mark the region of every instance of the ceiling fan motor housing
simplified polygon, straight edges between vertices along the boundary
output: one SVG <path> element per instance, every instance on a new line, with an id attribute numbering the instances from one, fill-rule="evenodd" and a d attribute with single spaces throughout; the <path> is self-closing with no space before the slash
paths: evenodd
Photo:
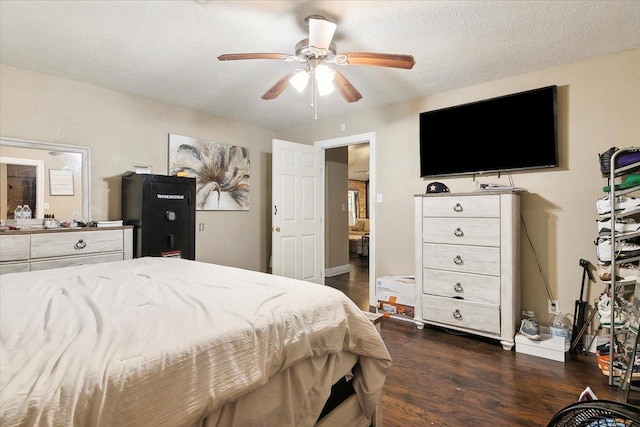
<path id="1" fill-rule="evenodd" d="M 311 58 L 324 57 L 327 61 L 331 61 L 335 58 L 336 54 L 336 44 L 332 41 L 327 49 L 320 49 L 313 47 L 309 45 L 309 39 L 305 38 L 296 44 L 295 49 L 295 55 L 300 62 L 304 62 Z"/>

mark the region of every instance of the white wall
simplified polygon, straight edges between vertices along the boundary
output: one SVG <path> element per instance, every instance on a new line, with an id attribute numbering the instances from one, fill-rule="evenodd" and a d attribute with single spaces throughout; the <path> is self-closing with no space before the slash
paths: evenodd
<path id="1" fill-rule="evenodd" d="M 174 133 L 226 144 L 236 144 L 249 148 L 251 165 L 250 211 L 197 211 L 195 223 L 205 223 L 205 231 L 196 231 L 196 258 L 202 261 L 213 262 L 267 272 L 270 252 L 271 142 L 274 132 L 118 92 L 0 64 L 0 135 L 6 137 L 87 146 L 91 148 L 91 202 L 92 220 L 121 219 L 121 174 L 133 170 L 134 165 L 152 165 L 156 174 L 168 174 L 168 133 Z"/>
<path id="2" fill-rule="evenodd" d="M 631 51 L 531 73 L 489 83 L 459 89 L 336 119 L 317 120 L 312 125 L 279 132 L 279 138 L 308 142 L 367 132 L 376 132 L 376 162 L 377 192 L 383 194 L 383 202 L 376 205 L 376 276 L 411 274 L 414 270 L 413 237 L 413 195 L 424 192 L 428 181 L 419 178 L 418 116 L 420 112 L 479 100 L 549 85 L 558 85 L 560 165 L 558 169 L 511 174 L 514 184 L 528 190 L 522 197 L 522 217 L 528 233 L 521 241 L 522 265 L 522 307 L 536 311 L 546 321 L 548 298 L 544 283 L 546 279 L 554 299 L 559 300 L 561 310 L 573 314 L 575 300 L 580 296 L 581 272 L 580 257 L 596 264 L 594 240 L 597 234 L 595 200 L 604 195 L 602 188 L 607 182 L 600 174 L 598 154 L 612 147 L 640 146 L 640 48 Z M 475 183 L 471 177 L 439 179 L 454 192 L 475 191 Z M 478 181 L 508 184 L 508 176 L 503 174 L 500 179 L 495 175 L 482 176 Z M 599 282 L 588 286 L 588 300 L 595 298 L 605 287 Z M 534 250 L 544 278 L 536 265 Z M 345 133 L 338 130 L 343 122 L 346 128 Z M 517 155 L 518 149 L 515 145 L 513 155 Z"/>

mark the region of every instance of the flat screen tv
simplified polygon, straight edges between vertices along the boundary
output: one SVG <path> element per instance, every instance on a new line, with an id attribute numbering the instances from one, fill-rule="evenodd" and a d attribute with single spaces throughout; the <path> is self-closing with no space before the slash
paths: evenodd
<path id="1" fill-rule="evenodd" d="M 494 173 L 543 168 L 558 167 L 557 120 L 557 86 L 549 86 L 527 91 L 461 105 L 421 113 L 419 118 L 420 170 L 421 177 L 426 177 Z"/>

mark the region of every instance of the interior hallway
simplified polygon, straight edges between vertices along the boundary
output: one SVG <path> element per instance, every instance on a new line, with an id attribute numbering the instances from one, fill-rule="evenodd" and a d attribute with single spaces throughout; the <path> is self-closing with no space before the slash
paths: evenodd
<path id="1" fill-rule="evenodd" d="M 358 254 L 350 253 L 350 272 L 335 276 L 326 278 L 324 284 L 340 290 L 347 295 L 350 299 L 354 301 L 359 308 L 364 311 L 369 311 L 369 276 L 368 261 L 367 257 L 361 258 Z"/>

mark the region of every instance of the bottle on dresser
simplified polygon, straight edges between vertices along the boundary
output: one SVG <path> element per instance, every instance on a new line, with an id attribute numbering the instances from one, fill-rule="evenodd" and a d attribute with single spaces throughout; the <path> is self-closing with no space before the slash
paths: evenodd
<path id="1" fill-rule="evenodd" d="M 32 212 L 29 206 L 27 205 L 23 205 L 23 219 L 24 225 L 23 223 L 23 228 L 28 229 L 32 226 L 31 225 Z"/>
<path id="2" fill-rule="evenodd" d="M 14 215 L 15 225 L 19 227 L 22 227 L 23 223 L 23 213 L 24 211 L 22 205 L 18 205 L 14 211 Z"/>
<path id="3" fill-rule="evenodd" d="M 54 214 L 45 214 L 44 216 L 44 220 L 43 225 L 45 229 L 58 228 L 59 224 L 55 218 Z"/>

